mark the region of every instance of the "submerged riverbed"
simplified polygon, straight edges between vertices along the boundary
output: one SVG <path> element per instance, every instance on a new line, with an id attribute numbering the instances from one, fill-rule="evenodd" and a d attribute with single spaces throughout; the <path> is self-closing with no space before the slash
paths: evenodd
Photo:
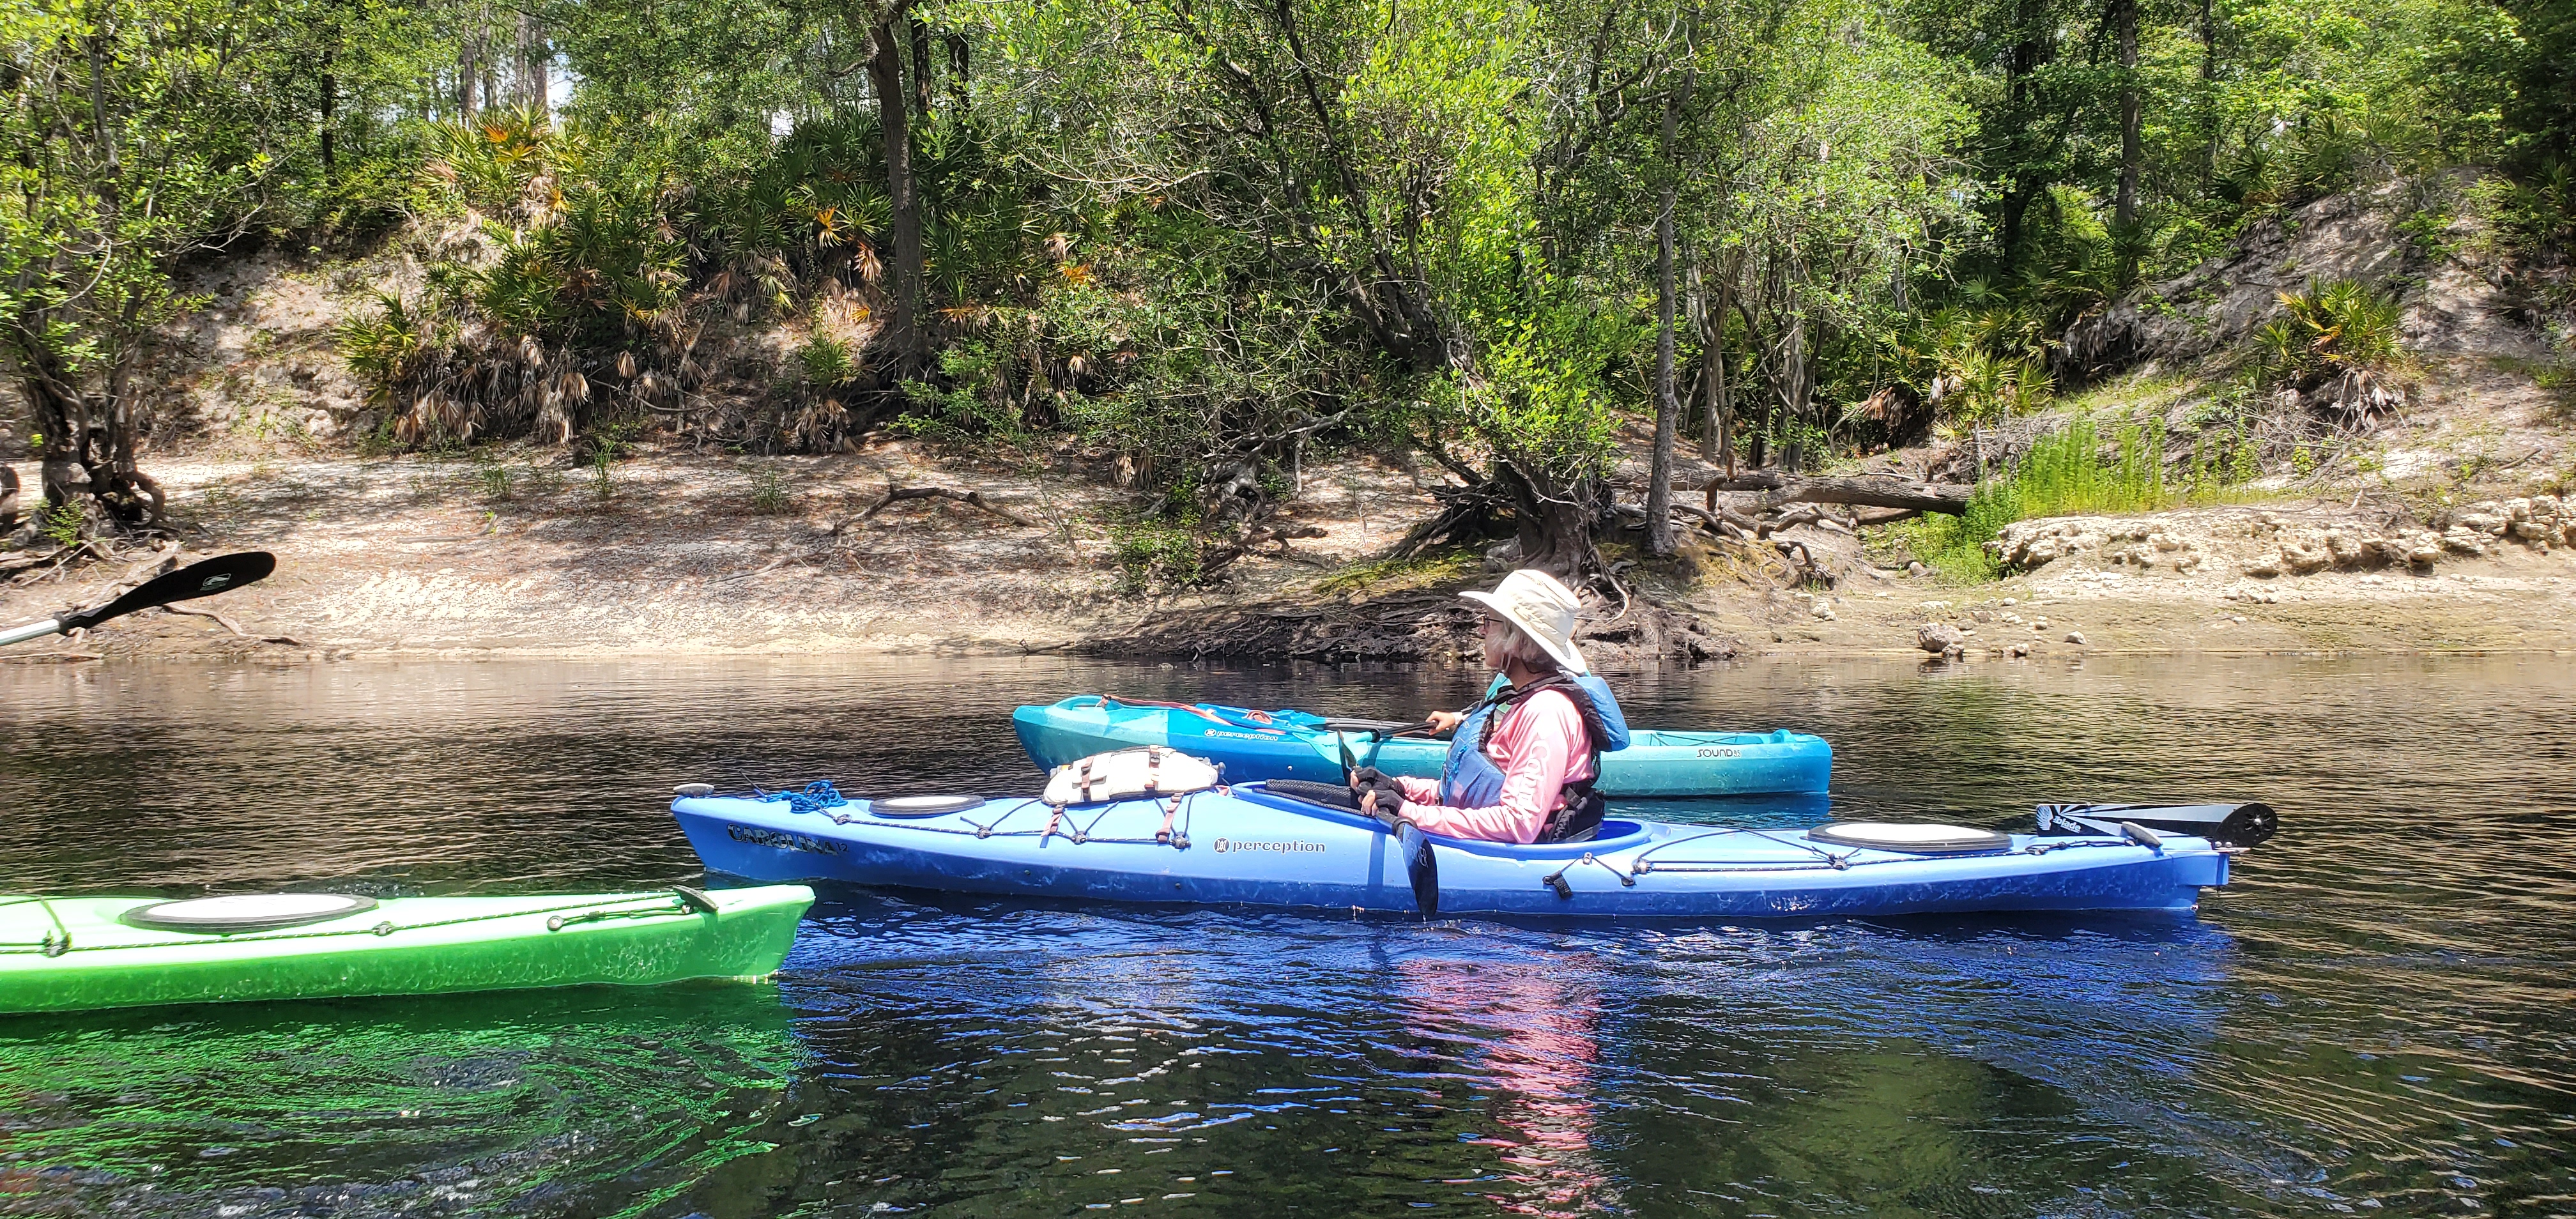
<path id="1" fill-rule="evenodd" d="M 1120 1210 L 1329 1215 L 1414 1211 L 1764 1215 L 2568 1214 L 2576 1204 L 2576 668 L 2563 659 L 2309 660 L 2190 657 L 1934 668 L 1872 662 L 1745 664 L 1617 678 L 1635 724 L 1813 730 L 1838 748 L 1832 812 L 2023 826 L 2040 799 L 2265 798 L 2286 826 L 2189 920 L 2085 918 L 1594 926 L 1056 905 L 830 891 L 775 984 L 262 1005 L 0 1020 L 0 1213 L 206 1215 L 1018 1215 Z M 287 886 L 385 894 L 604 890 L 700 878 L 666 805 L 672 783 L 782 786 L 825 776 L 860 794 L 1034 790 L 1037 777 L 1008 732 L 1010 707 L 1092 689 L 1405 718 L 1470 697 L 1474 672 L 1124 666 L 1074 660 L 364 663 L 273 668 L 163 663 L 0 669 L 0 892 L 196 893 Z M 1821 810 L 1696 803 L 1640 809 L 1675 819 L 1812 821 Z"/>

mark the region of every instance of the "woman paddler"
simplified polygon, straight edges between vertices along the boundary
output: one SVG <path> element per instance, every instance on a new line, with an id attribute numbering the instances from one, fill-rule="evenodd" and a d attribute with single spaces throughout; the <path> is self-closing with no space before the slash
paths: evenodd
<path id="1" fill-rule="evenodd" d="M 1470 591 L 1461 595 L 1483 607 L 1482 658 L 1510 684 L 1463 712 L 1433 714 L 1433 728 L 1454 734 L 1439 780 L 1384 776 L 1372 766 L 1354 771 L 1349 782 L 1361 810 L 1391 821 L 1409 821 L 1424 832 L 1451 837 L 1506 842 L 1576 841 L 1589 838 L 1601 822 L 1603 799 L 1594 789 L 1602 752 L 1624 748 L 1629 734 L 1608 685 L 1592 674 L 1572 640 L 1579 604 L 1572 590 L 1543 572 L 1523 568 L 1507 575 L 1491 593 Z"/>

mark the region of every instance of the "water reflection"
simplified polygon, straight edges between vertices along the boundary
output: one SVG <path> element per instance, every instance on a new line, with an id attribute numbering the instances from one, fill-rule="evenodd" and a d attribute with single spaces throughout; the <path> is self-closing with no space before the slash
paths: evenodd
<path id="1" fill-rule="evenodd" d="M 556 1032 L 505 1002 L 305 1006 L 68 1018 L 0 1029 L 0 1210 L 411 1214 L 460 1189 L 476 1208 L 546 1215 L 1057 1214 L 1093 1206 L 1331 1214 L 1447 1209 L 1664 1214 L 2554 1212 L 2576 1193 L 2576 994 L 2576 742 L 2563 731 L 2576 682 L 2564 661 L 2299 661 L 2252 658 L 1967 667 L 1783 663 L 1622 678 L 1634 721 L 1819 731 L 1839 752 L 1832 809 L 1818 805 L 1640 804 L 1633 812 L 1734 825 L 1926 814 L 2000 826 L 2043 799 L 2264 797 L 2286 824 L 2193 919 L 1600 926 L 1054 906 L 842 891 L 818 908 L 778 990 L 562 1000 Z M 1008 708 L 1086 688 L 1405 718 L 1473 696 L 1476 674 L 1114 666 L 1047 661 L 390 664 L 255 669 L 152 664 L 0 671 L 0 890 L 190 892 L 279 882 L 440 894 L 665 884 L 699 874 L 659 794 L 683 780 L 776 786 L 824 775 L 862 793 L 1029 789 L 1037 778 L 1008 738 Z"/>
<path id="2" fill-rule="evenodd" d="M 1495 1148 L 1502 1168 L 1488 1197 L 1507 1213 L 1566 1216 L 1619 1206 L 1619 1190 L 1595 1155 L 1600 1060 L 1598 995 L 1579 964 L 1567 969 L 1521 967 L 1478 970 L 1471 963 L 1408 957 L 1397 970 L 1394 1010 L 1435 1044 L 1445 1039 L 1460 1049 L 1481 1048 L 1481 1062 L 1457 1060 L 1451 1070 L 1462 1076 L 1481 1076 L 1494 1093 L 1486 1108 L 1496 1131 L 1462 1133 L 1460 1141 Z M 1443 1184 L 1466 1184 L 1474 1179 L 1452 1178 Z"/>
<path id="3" fill-rule="evenodd" d="M 585 990 L 398 1000 L 198 1007 L 0 1020 L 0 1208 L 25 1213 L 217 1209 L 223 1216 L 398 1213 L 422 1208 L 609 1213 L 670 1198 L 758 1146 L 749 1137 L 784 1091 L 799 1053 L 774 986 L 727 985 L 634 991 Z"/>

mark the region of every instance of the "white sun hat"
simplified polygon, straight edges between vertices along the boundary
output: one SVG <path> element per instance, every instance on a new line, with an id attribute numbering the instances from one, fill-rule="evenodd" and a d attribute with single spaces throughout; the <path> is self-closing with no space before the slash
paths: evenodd
<path id="1" fill-rule="evenodd" d="M 1590 668 L 1572 640 L 1580 604 L 1574 592 L 1549 574 L 1533 569 L 1519 569 L 1508 574 L 1491 593 L 1471 591 L 1460 594 L 1523 632 L 1570 673 L 1586 674 Z"/>

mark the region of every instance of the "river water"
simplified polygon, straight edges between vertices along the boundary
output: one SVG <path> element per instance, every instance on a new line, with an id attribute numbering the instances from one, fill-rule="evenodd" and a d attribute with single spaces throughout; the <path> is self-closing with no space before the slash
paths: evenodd
<path id="1" fill-rule="evenodd" d="M 173 1009 L 0 1020 L 0 1212 L 48 1215 L 881 1215 L 1572 1213 L 1779 1215 L 2567 1214 L 2576 1211 L 2576 670 L 2564 659 L 2094 659 L 2072 664 L 1752 663 L 1620 678 L 1632 723 L 1814 730 L 1838 747 L 1832 811 L 2022 826 L 2041 799 L 2265 798 L 2286 823 L 2191 920 L 2159 917 L 1594 926 L 1346 917 L 1228 909 L 1084 908 L 845 890 L 825 894 L 775 984 Z M 393 895 L 643 888 L 701 877 L 666 808 L 674 782 L 780 786 L 822 776 L 863 794 L 1035 789 L 1006 722 L 1012 705 L 1097 689 L 1401 718 L 1468 700 L 1475 673 L 875 659 L 841 661 L 362 663 L 276 667 L 151 664 L 0 667 L 0 892 L 200 893 L 291 886 Z M 1814 820 L 1817 808 L 1664 805 L 1674 820 Z"/>

